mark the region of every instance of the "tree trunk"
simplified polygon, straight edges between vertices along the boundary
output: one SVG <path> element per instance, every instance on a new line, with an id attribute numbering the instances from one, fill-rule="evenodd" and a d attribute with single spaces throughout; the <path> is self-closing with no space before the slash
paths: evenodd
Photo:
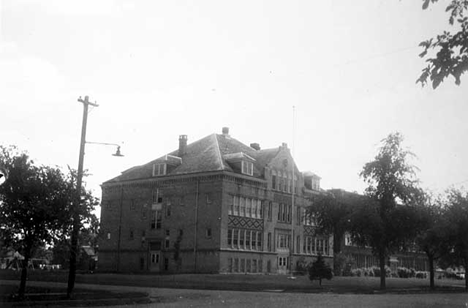
<path id="1" fill-rule="evenodd" d="M 19 298 L 22 299 L 24 298 L 26 286 L 27 274 L 28 265 L 30 257 L 30 255 L 29 248 L 26 248 L 26 249 L 22 266 L 21 277 L 20 285 L 18 293 Z"/>
<path id="2" fill-rule="evenodd" d="M 434 258 L 432 254 L 428 254 L 427 256 L 428 256 L 429 269 L 430 275 L 430 289 L 433 290 L 435 289 L 434 274 Z"/>
<path id="3" fill-rule="evenodd" d="M 322 286 L 322 280 L 323 279 L 319 278 L 319 286 Z"/>
<path id="4" fill-rule="evenodd" d="M 380 274 L 380 288 L 381 290 L 385 290 L 386 288 L 386 281 L 385 262 L 385 254 L 381 249 L 379 252 Z"/>
<path id="5" fill-rule="evenodd" d="M 341 251 L 341 246 L 342 242 L 343 234 L 339 232 L 334 232 L 333 239 L 333 254 L 335 255 L 340 253 Z"/>
<path id="6" fill-rule="evenodd" d="M 465 258 L 465 262 L 464 266 L 465 272 L 465 291 L 468 292 L 468 278 L 467 274 L 468 268 L 468 258 Z"/>

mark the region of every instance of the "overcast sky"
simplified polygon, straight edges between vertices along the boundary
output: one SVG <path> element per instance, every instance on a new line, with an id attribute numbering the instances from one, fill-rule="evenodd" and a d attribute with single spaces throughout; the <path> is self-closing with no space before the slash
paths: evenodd
<path id="1" fill-rule="evenodd" d="M 379 141 L 392 132 L 399 131 L 405 136 L 405 144 L 419 157 L 413 162 L 419 167 L 422 186 L 436 192 L 442 192 L 450 186 L 468 186 L 468 143 L 468 78 L 464 77 L 459 87 L 450 78 L 436 90 L 415 83 L 425 62 L 417 56 L 422 50 L 418 44 L 448 28 L 445 0 L 424 11 L 419 0 L 250 1 L 136 1 L 118 0 L 40 1 L 0 0 L 0 104 L 2 109 L 0 143 L 17 145 L 42 164 L 77 167 L 83 105 L 77 101 L 78 97 L 88 95 L 100 105 L 89 114 L 87 141 L 121 143 L 124 159 L 111 156 L 116 148 L 90 144 L 86 146 L 85 167 L 92 175 L 85 180 L 97 196 L 101 195 L 99 184 L 117 175 L 127 168 L 145 163 L 177 148 L 179 135 L 188 134 L 189 143 L 213 133 L 220 133 L 223 126 L 229 127 L 231 136 L 246 144 L 257 142 L 263 148 L 277 147 L 285 142 L 292 147 L 299 170 L 315 172 L 322 177 L 322 187 L 362 192 L 366 184 L 358 177 L 363 165 L 376 155 Z M 295 132 L 293 136 L 293 106 L 295 106 Z"/>

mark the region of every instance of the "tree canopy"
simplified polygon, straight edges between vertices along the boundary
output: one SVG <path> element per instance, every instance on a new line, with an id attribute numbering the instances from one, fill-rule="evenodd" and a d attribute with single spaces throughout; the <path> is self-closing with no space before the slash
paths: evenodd
<path id="1" fill-rule="evenodd" d="M 464 0 L 451 0 L 445 11 L 449 13 L 449 23 L 455 30 L 455 32 L 445 31 L 434 38 L 431 38 L 420 43 L 424 50 L 419 56 L 426 59 L 427 65 L 423 70 L 416 82 L 420 83 L 424 86 L 430 79 L 433 89 L 437 88 L 444 79 L 450 76 L 454 78 L 457 85 L 461 84 L 461 77 L 468 69 L 468 17 L 467 13 L 468 7 L 468 1 Z M 427 9 L 431 3 L 439 2 L 436 0 L 423 0 L 423 9 Z"/>
<path id="2" fill-rule="evenodd" d="M 454 265 L 462 265 L 465 269 L 465 273 L 468 267 L 468 193 L 464 193 L 458 190 L 451 190 L 448 194 L 448 199 L 445 211 L 445 219 L 447 219 L 447 230 L 448 234 L 445 239 L 449 246 L 449 256 L 450 262 Z M 468 278 L 465 274 L 465 290 L 468 291 Z"/>
<path id="3" fill-rule="evenodd" d="M 24 294 L 27 272 L 28 261 L 33 255 L 35 249 L 46 244 L 51 244 L 54 240 L 65 236 L 69 233 L 71 222 L 71 209 L 76 191 L 72 173 L 64 174 L 58 167 L 40 166 L 34 163 L 25 152 L 21 152 L 17 148 L 0 146 L 0 163 L 8 171 L 8 178 L 0 187 L 0 235 L 5 245 L 13 248 L 23 254 L 24 257 L 19 296 Z M 82 223 L 88 222 L 94 216 L 91 212 L 97 203 L 97 199 L 93 197 L 90 193 L 86 193 L 84 202 L 79 211 Z"/>
<path id="4" fill-rule="evenodd" d="M 366 190 L 368 198 L 360 209 L 354 212 L 350 220 L 351 234 L 354 242 L 359 245 L 372 247 L 373 253 L 379 257 L 381 272 L 385 272 L 385 259 L 390 253 L 404 248 L 414 237 L 415 230 L 412 223 L 417 220 L 417 214 L 412 206 L 420 201 L 420 191 L 417 187 L 417 180 L 415 174 L 417 168 L 408 163 L 409 157 L 415 155 L 402 147 L 403 137 L 400 133 L 392 133 L 382 140 L 382 145 L 374 160 L 365 164 L 360 176 L 369 184 Z M 385 289 L 385 275 L 381 275 L 381 289 Z"/>
<path id="5" fill-rule="evenodd" d="M 320 281 L 319 282 L 320 287 L 322 283 L 322 279 L 326 279 L 328 280 L 332 279 L 333 276 L 332 271 L 329 265 L 325 263 L 323 257 L 319 254 L 317 259 L 316 261 L 312 263 L 308 270 L 309 276 L 310 281 L 316 280 Z"/>

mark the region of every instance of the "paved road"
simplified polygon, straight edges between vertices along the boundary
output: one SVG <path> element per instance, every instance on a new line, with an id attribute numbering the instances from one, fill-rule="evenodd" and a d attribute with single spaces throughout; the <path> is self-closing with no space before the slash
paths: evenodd
<path id="1" fill-rule="evenodd" d="M 468 293 L 414 294 L 377 294 L 373 295 L 357 294 L 314 294 L 292 293 L 283 293 L 278 290 L 272 290 L 268 292 L 251 292 L 229 291 L 201 290 L 175 289 L 164 289 L 141 287 L 115 286 L 104 285 L 76 284 L 77 288 L 100 290 L 106 290 L 116 292 L 132 291 L 148 293 L 153 301 L 152 304 L 135 305 L 140 308 L 155 307 L 264 307 L 272 308 L 281 307 L 394 307 L 402 308 L 411 307 L 468 307 Z M 67 288 L 65 283 L 56 283 L 28 281 L 28 285 Z M 0 284 L 18 284 L 18 281 L 0 281 Z M 131 307 L 126 305 L 111 307 Z"/>

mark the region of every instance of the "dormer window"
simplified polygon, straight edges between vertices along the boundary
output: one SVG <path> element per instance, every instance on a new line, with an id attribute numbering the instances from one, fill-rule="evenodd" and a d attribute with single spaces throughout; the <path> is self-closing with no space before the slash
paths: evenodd
<path id="1" fill-rule="evenodd" d="M 153 167 L 153 176 L 159 176 L 166 175 L 167 168 L 167 164 L 163 163 L 159 163 L 161 164 L 154 164 Z"/>
<path id="2" fill-rule="evenodd" d="M 255 159 L 248 155 L 242 152 L 226 154 L 223 157 L 229 165 L 233 170 L 235 172 L 251 176 L 253 176 L 254 172 L 254 168 L 253 163 Z"/>
<path id="3" fill-rule="evenodd" d="M 253 176 L 253 163 L 248 161 L 242 161 L 242 173 L 248 175 Z"/>

